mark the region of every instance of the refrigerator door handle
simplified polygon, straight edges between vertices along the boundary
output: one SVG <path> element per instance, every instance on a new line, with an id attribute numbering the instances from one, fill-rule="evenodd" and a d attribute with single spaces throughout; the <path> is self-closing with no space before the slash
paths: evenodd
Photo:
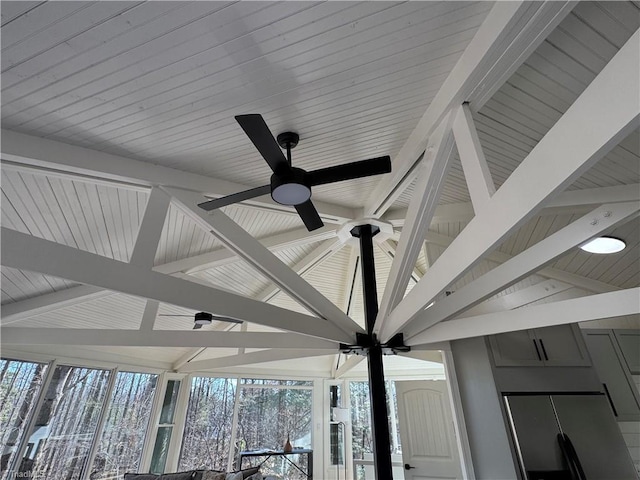
<path id="1" fill-rule="evenodd" d="M 575 464 L 568 450 L 563 434 L 559 433 L 557 435 L 557 440 L 563 457 L 568 467 L 571 479 L 572 480 L 580 480 L 580 479 L 576 470 Z"/>
<path id="2" fill-rule="evenodd" d="M 583 469 L 578 456 L 572 443 L 568 435 L 566 434 L 562 434 L 567 452 L 571 460 L 576 472 L 578 480 L 587 480 L 586 476 Z"/>

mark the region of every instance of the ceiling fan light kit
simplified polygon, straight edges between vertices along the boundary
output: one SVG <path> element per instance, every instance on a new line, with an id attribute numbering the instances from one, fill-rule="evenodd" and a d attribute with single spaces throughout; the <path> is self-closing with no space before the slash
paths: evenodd
<path id="1" fill-rule="evenodd" d="M 326 184 L 391 172 L 391 161 L 389 155 L 316 170 L 310 172 L 292 166 L 291 151 L 299 143 L 299 135 L 294 132 L 283 132 L 274 138 L 260 113 L 235 116 L 236 120 L 262 156 L 273 172 L 269 185 L 266 185 L 198 204 L 200 208 L 209 211 L 270 193 L 273 200 L 280 204 L 294 207 L 310 232 L 324 225 L 311 199 L 313 186 Z M 281 149 L 286 151 L 286 158 Z"/>

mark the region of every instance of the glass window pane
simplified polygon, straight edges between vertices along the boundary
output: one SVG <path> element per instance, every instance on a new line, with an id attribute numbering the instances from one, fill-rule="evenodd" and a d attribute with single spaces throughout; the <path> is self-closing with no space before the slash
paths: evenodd
<path id="1" fill-rule="evenodd" d="M 195 377 L 192 382 L 179 465 L 180 471 L 198 468 L 204 468 L 218 470 L 227 470 L 227 464 L 229 456 L 236 383 L 236 379 Z"/>
<path id="2" fill-rule="evenodd" d="M 125 472 L 137 472 L 148 425 L 151 414 L 152 406 L 157 380 L 157 375 L 127 372 L 118 372 L 113 392 L 111 397 L 103 431 L 92 468 L 91 480 L 103 480 L 117 478 L 121 478 Z"/>
<path id="3" fill-rule="evenodd" d="M 0 361 L 0 479 L 4 480 L 10 477 L 8 470 L 12 463 L 27 425 L 27 422 L 35 404 L 47 369 L 47 365 L 35 363 L 1 359 Z"/>
<path id="4" fill-rule="evenodd" d="M 110 371 L 60 365 L 54 371 L 51 382 L 44 394 L 44 401 L 36 419 L 34 427 L 30 434 L 29 441 L 30 447 L 27 451 L 25 463 L 29 463 L 30 478 L 45 478 L 49 480 L 72 480 L 79 479 L 94 436 L 102 407 L 104 403 Z"/>
<path id="5" fill-rule="evenodd" d="M 159 423 L 161 424 L 172 424 L 180 386 L 180 381 L 176 380 L 168 380 L 166 389 Z"/>
<path id="6" fill-rule="evenodd" d="M 151 462 L 150 472 L 156 474 L 164 473 L 171 437 L 173 426 L 164 426 L 158 428 L 158 430 Z"/>
<path id="7" fill-rule="evenodd" d="M 312 391 L 308 390 L 259 387 L 242 387 L 241 392 L 238 419 L 238 436 L 239 448 L 243 450 L 250 450 L 266 448 L 281 450 L 288 437 L 293 448 L 311 448 L 312 416 Z M 297 469 L 285 461 L 284 457 L 273 458 L 265 463 L 261 469 L 264 473 L 278 475 L 282 478 L 293 479 L 305 478 Z M 306 470 L 306 455 L 301 455 L 299 461 L 301 466 Z"/>
<path id="8" fill-rule="evenodd" d="M 255 385 L 288 386 L 313 386 L 313 381 L 293 380 L 286 380 L 264 379 L 242 379 L 241 383 L 248 385 Z"/>

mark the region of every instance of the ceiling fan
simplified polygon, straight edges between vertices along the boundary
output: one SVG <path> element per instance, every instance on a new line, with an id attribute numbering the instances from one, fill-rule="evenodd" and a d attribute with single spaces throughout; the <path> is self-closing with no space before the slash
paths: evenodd
<path id="1" fill-rule="evenodd" d="M 227 317 L 214 315 L 210 313 L 206 312 L 198 312 L 193 315 L 169 314 L 160 314 L 159 316 L 187 317 L 194 317 L 194 325 L 193 329 L 199 329 L 206 325 L 210 325 L 214 319 L 216 321 L 240 324 L 244 323 L 240 320 L 238 320 Z"/>
<path id="2" fill-rule="evenodd" d="M 260 114 L 248 114 L 234 117 L 241 127 L 263 157 L 273 172 L 270 184 L 201 203 L 197 206 L 208 211 L 270 193 L 273 200 L 280 204 L 295 207 L 308 230 L 312 231 L 324 225 L 311 199 L 311 188 L 315 186 L 391 172 L 391 163 L 389 155 L 315 170 L 309 172 L 291 165 L 291 151 L 298 144 L 299 138 L 298 134 L 293 132 L 284 132 L 278 135 L 276 140 Z M 286 150 L 286 158 L 281 149 Z"/>

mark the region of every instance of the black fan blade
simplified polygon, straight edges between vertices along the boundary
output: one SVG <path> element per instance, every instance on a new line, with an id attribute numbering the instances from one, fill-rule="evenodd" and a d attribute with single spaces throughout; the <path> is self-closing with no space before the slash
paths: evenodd
<path id="1" fill-rule="evenodd" d="M 231 323 L 237 324 L 241 324 L 244 322 L 243 321 L 235 319 L 228 317 L 212 315 L 212 320 L 217 321 Z"/>
<path id="2" fill-rule="evenodd" d="M 235 118 L 257 149 L 267 162 L 274 173 L 290 168 L 289 164 L 280 147 L 260 114 L 237 115 Z"/>
<path id="3" fill-rule="evenodd" d="M 389 156 L 384 156 L 371 159 L 353 162 L 336 166 L 329 167 L 307 172 L 307 177 L 309 182 L 313 186 L 353 179 L 391 172 L 391 160 Z"/>
<path id="4" fill-rule="evenodd" d="M 201 324 L 194 324 L 193 328 L 194 330 L 197 329 L 201 329 L 203 325 Z"/>
<path id="5" fill-rule="evenodd" d="M 316 209 L 311 200 L 307 200 L 307 201 L 301 204 L 295 206 L 296 210 L 300 216 L 309 232 L 322 227 L 324 225 Z"/>
<path id="6" fill-rule="evenodd" d="M 207 211 L 209 211 L 240 202 L 268 194 L 272 191 L 270 185 L 263 185 L 265 186 L 258 187 L 219 198 L 211 200 L 198 204 L 199 207 Z"/>

